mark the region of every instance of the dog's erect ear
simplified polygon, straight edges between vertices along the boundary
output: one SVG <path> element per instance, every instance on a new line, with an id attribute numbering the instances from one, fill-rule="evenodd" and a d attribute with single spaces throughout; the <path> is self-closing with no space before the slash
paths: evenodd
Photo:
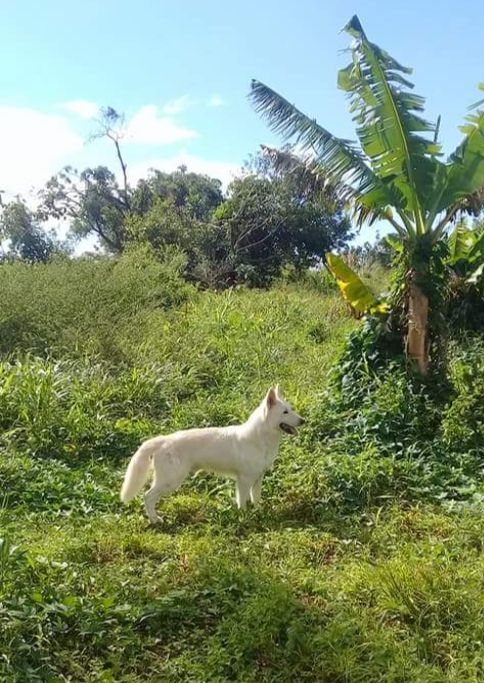
<path id="1" fill-rule="evenodd" d="M 283 393 L 281 389 L 279 384 L 277 384 L 275 388 L 275 391 L 277 398 L 282 399 L 283 399 Z"/>
<path id="2" fill-rule="evenodd" d="M 271 387 L 267 393 L 266 398 L 266 404 L 268 409 L 272 408 L 275 404 L 277 400 L 275 389 Z"/>

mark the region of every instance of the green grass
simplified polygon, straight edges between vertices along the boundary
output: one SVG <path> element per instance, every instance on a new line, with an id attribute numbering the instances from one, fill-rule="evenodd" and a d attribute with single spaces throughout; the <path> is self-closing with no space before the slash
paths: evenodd
<path id="1" fill-rule="evenodd" d="M 442 426 L 434 429 L 434 414 L 426 421 L 420 413 L 428 408 L 427 399 L 408 392 L 398 374 L 380 376 L 377 393 L 362 392 L 360 412 L 352 403 L 344 415 L 328 395 L 329 377 L 348 332 L 356 326 L 335 292 L 322 293 L 308 283 L 280 285 L 269 291 L 192 292 L 167 305 L 152 306 L 148 294 L 141 310 L 129 304 L 126 316 L 109 296 L 86 329 L 85 310 L 52 342 L 65 310 L 38 316 L 27 335 L 36 354 L 24 354 L 9 346 L 0 367 L 0 680 L 10 683 L 192 681 L 371 683 L 375 681 L 475 683 L 484 677 L 484 576 L 482 492 L 476 436 L 480 428 L 478 345 L 456 354 L 452 368 L 456 397 L 440 409 Z M 242 420 L 274 381 L 280 382 L 297 409 L 309 418 L 307 426 L 296 439 L 285 438 L 275 470 L 264 481 L 262 507 L 241 513 L 234 507 L 232 483 L 198 474 L 159 506 L 164 520 L 159 529 L 149 528 L 139 499 L 124 508 L 117 498 L 126 462 L 141 438 L 159 431 Z M 109 345 L 104 344 L 105 309 L 117 311 Z M 56 298 L 46 269 L 43 299 Z M 35 293 L 30 293 L 19 309 L 35 310 Z M 9 329 L 23 325 L 11 306 Z M 399 447 L 395 435 L 401 429 L 404 446 Z M 465 370 L 473 367 L 473 381 L 469 383 Z M 75 299 L 75 286 L 65 295 Z"/>
<path id="2" fill-rule="evenodd" d="M 310 493 L 295 506 L 288 489 L 269 491 L 261 508 L 241 515 L 230 504 L 228 486 L 195 493 L 190 485 L 163 504 L 164 524 L 160 529 L 149 529 L 139 504 L 122 510 L 115 494 L 121 471 L 95 465 L 72 471 L 51 464 L 23 481 L 28 500 L 2 511 L 3 536 L 19 547 L 0 558 L 5 593 L 0 613 L 2 649 L 7 655 L 0 665 L 2 680 L 213 681 L 477 681 L 482 679 L 483 599 L 484 590 L 483 519 L 471 511 L 453 513 L 423 505 L 370 508 L 350 514 L 330 501 L 315 513 Z M 17 473 L 22 474 L 22 461 L 16 462 Z"/>

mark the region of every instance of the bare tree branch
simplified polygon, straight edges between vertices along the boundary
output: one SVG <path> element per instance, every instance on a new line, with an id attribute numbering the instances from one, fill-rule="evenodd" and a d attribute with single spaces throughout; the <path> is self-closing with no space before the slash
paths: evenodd
<path id="1" fill-rule="evenodd" d="M 124 115 L 119 113 L 112 107 L 109 106 L 100 110 L 100 116 L 97 120 L 99 128 L 89 136 L 89 141 L 105 137 L 113 142 L 120 165 L 123 178 L 123 191 L 125 207 L 130 211 L 130 195 L 127 174 L 127 164 L 124 159 L 121 151 L 120 142 L 123 139 L 125 131 L 125 122 Z"/>

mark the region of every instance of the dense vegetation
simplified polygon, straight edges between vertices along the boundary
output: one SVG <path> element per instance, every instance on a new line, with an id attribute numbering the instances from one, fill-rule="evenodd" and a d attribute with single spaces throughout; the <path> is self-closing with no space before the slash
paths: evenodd
<path id="1" fill-rule="evenodd" d="M 367 325 L 355 321 L 329 278 L 316 273 L 280 281 L 269 290 L 200 291 L 180 277 L 184 259 L 169 252 L 163 260 L 138 247 L 115 261 L 104 259 L 55 260 L 47 264 L 7 263 L 0 268 L 3 303 L 0 315 L 1 522 L 0 561 L 0 678 L 7 681 L 294 681 L 477 681 L 482 679 L 483 570 L 482 463 L 484 366 L 481 341 L 469 332 L 449 345 L 450 384 L 438 387 L 409 380 L 404 365 L 375 350 Z M 149 529 L 140 500 L 123 509 L 117 498 L 124 467 L 139 441 L 150 433 L 195 425 L 222 424 L 243 419 L 276 378 L 308 422 L 296 439 L 286 438 L 276 468 L 264 485 L 262 508 L 239 514 L 232 502 L 231 483 L 197 474 L 182 490 L 162 503 L 163 526 Z M 362 274 L 372 279 L 373 265 Z"/>
<path id="2" fill-rule="evenodd" d="M 253 83 L 254 101 L 275 127 L 312 154 L 302 159 L 292 149 L 264 150 L 224 192 L 218 180 L 180 169 L 170 174 L 155 171 L 132 188 L 121 148 L 121 116 L 111 108 L 102 111 L 95 136 L 111 140 L 121 168 L 118 176 L 106 168 L 64 169 L 40 191 L 38 207 L 29 207 L 19 198 L 0 207 L 0 680 L 10 682 L 279 681 L 431 683 L 476 683 L 484 679 L 484 469 L 484 234 L 482 221 L 447 226 L 460 212 L 482 210 L 484 111 L 473 114 L 462 144 L 445 164 L 437 157 L 437 129 L 420 118 L 423 100 L 408 91 L 407 70 L 368 40 L 356 16 L 346 27 L 355 39 L 352 64 L 340 73 L 340 86 L 350 94 L 362 150 L 336 138 L 261 83 Z M 119 502 L 120 482 L 129 457 L 145 437 L 193 426 L 220 425 L 242 421 L 276 381 L 307 421 L 296 438 L 285 438 L 274 470 L 264 481 L 262 506 L 240 513 L 232 503 L 232 483 L 199 472 L 161 504 L 162 526 L 149 527 L 139 498 L 124 509 Z M 344 208 L 350 203 L 360 221 L 387 218 L 397 232 L 384 242 L 348 250 L 351 225 Z M 72 257 L 73 241 L 86 236 L 97 239 L 97 253 Z M 43 223 L 67 218 L 70 227 L 64 242 Z M 319 267 L 325 258 L 336 279 Z"/>
<path id="3" fill-rule="evenodd" d="M 183 166 L 171 174 L 154 170 L 134 186 L 119 182 L 114 172 L 105 167 L 87 168 L 80 173 L 69 166 L 53 177 L 39 193 L 35 211 L 19 198 L 0 206 L 0 260 L 7 262 L 21 261 L 44 264 L 55 256 L 71 254 L 78 239 L 90 237 L 97 248 L 118 256 L 128 249 L 148 246 L 162 262 L 166 249 L 174 248 L 184 253 L 183 275 L 188 280 L 213 289 L 220 289 L 240 284 L 267 286 L 287 267 L 300 271 L 319 264 L 329 250 L 343 248 L 351 237 L 349 220 L 333 191 L 319 187 L 310 188 L 295 174 L 277 171 L 269 159 L 260 154 L 252 158 L 240 176 L 232 182 L 224 194 L 219 180 L 189 171 Z M 66 239 L 60 240 L 56 231 L 44 229 L 45 221 L 67 222 L 68 230 Z M 108 109 L 108 119 L 113 126 L 118 119 L 115 110 Z M 118 141 L 114 138 L 124 173 L 126 169 Z M 107 136 L 114 135 L 108 127 Z"/>

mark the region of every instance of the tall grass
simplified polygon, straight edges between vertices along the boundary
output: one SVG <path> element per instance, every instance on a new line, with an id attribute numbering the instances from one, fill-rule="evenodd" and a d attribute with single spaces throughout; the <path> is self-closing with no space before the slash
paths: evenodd
<path id="1" fill-rule="evenodd" d="M 482 343 L 473 338 L 450 347 L 451 391 L 439 401 L 429 387 L 409 384 L 402 368 L 392 364 L 375 376 L 362 361 L 357 382 L 340 354 L 354 323 L 333 288 L 313 274 L 300 283 L 287 278 L 269 291 L 198 292 L 180 278 L 181 261 L 175 253 L 161 262 L 139 250 L 114 261 L 59 262 L 40 267 L 1 266 L 0 277 L 6 304 L 0 315 L 2 354 L 0 370 L 0 680 L 15 683 L 50 681 L 138 683 L 149 681 L 323 682 L 476 683 L 483 679 L 484 587 L 482 492 Z M 117 497 L 126 461 L 141 439 L 160 431 L 243 420 L 270 385 L 278 381 L 307 422 L 299 437 L 284 440 L 276 466 L 264 481 L 262 507 L 242 514 L 233 507 L 231 483 L 198 473 L 175 495 L 162 502 L 163 526 L 155 531 L 147 526 L 140 499 L 123 508 Z M 346 381 L 333 381 L 335 368 Z"/>
<path id="2" fill-rule="evenodd" d="M 302 409 L 325 381 L 328 367 L 352 322 L 344 313 L 338 298 L 322 300 L 313 292 L 299 292 L 289 286 L 269 292 L 245 291 L 198 295 L 176 311 L 159 308 L 145 311 L 143 319 L 132 325 L 126 320 L 111 330 L 111 339 L 117 350 L 115 360 L 87 353 L 93 339 L 85 338 L 82 350 L 79 346 L 63 355 L 55 347 L 50 357 L 43 358 L 32 354 L 14 354 L 0 362 L 0 422 L 3 442 L 24 449 L 35 456 L 80 458 L 126 456 L 141 438 L 149 433 L 186 427 L 196 424 L 219 424 L 241 420 L 254 408 L 271 383 L 280 382 Z M 333 347 L 323 347 L 324 335 L 332 335 Z M 98 329 L 94 323 L 93 336 L 97 339 Z"/>
<path id="3" fill-rule="evenodd" d="M 0 268 L 0 291 L 2 295 L 2 305 L 0 309 L 0 352 L 6 353 L 21 350 L 30 350 L 41 354 L 50 353 L 72 354 L 81 351 L 100 353 L 105 357 L 116 360 L 120 352 L 118 338 L 126 327 L 137 327 L 151 311 L 162 310 L 178 305 L 194 294 L 193 289 L 180 277 L 185 261 L 177 251 L 167 250 L 164 260 L 156 259 L 146 248 L 138 248 L 127 252 L 118 260 L 100 257 L 71 260 L 63 258 L 50 263 L 33 265 L 25 263 L 3 264 Z"/>

